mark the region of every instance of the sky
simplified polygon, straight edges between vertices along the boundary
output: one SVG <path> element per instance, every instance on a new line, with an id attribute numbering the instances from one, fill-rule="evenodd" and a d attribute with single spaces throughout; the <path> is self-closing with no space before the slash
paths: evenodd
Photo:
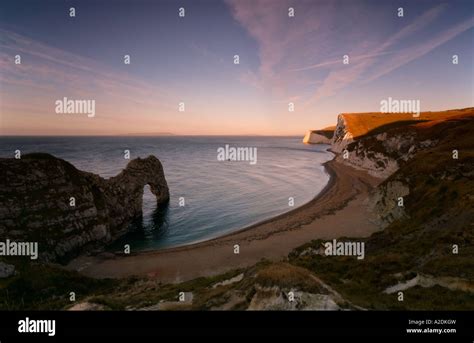
<path id="1" fill-rule="evenodd" d="M 108 135 L 170 133 L 180 135 L 303 135 L 308 130 L 335 125 L 338 113 L 380 112 L 380 102 L 386 98 L 420 100 L 422 111 L 474 107 L 474 2 L 470 0 L 431 1 L 371 0 L 160 0 L 41 0 L 1 0 L 0 12 L 0 135 Z M 76 100 L 95 100 L 95 115 L 56 113 L 56 101 L 64 98 Z M 459 64 L 452 64 L 452 55 L 458 55 Z M 124 64 L 124 55 L 130 55 L 130 64 Z M 343 55 L 349 55 L 349 64 L 343 64 Z M 185 17 L 178 16 L 180 7 L 185 9 Z M 294 8 L 294 17 L 287 15 L 290 7 Z M 21 55 L 21 64 L 14 63 L 17 55 Z M 75 17 L 70 16 L 70 7 L 75 8 Z M 179 103 L 184 103 L 184 111 L 179 111 Z M 235 54 L 239 56 L 239 64 L 234 63 Z M 398 8 L 403 8 L 403 17 L 399 16 Z M 294 111 L 289 111 L 289 103 L 293 103 Z"/>

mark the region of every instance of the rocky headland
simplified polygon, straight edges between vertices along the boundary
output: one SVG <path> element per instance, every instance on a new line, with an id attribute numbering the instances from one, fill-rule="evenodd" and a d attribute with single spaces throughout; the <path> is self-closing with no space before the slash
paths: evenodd
<path id="1" fill-rule="evenodd" d="M 331 144 L 334 135 L 335 127 L 336 126 L 332 126 L 319 130 L 309 130 L 306 134 L 303 139 L 303 143 L 310 144 Z"/>
<path id="2" fill-rule="evenodd" d="M 44 261 L 55 261 L 70 258 L 82 252 L 89 247 L 102 247 L 125 233 L 131 220 L 142 214 L 143 187 L 148 184 L 159 205 L 166 204 L 169 198 L 169 191 L 161 163 L 156 157 L 152 156 L 143 159 L 139 158 L 130 161 L 124 170 L 113 178 L 105 179 L 92 173 L 78 170 L 68 162 L 48 154 L 35 153 L 24 155 L 21 159 L 7 158 L 0 159 L 0 234 L 2 238 L 17 241 L 38 241 L 40 259 Z"/>

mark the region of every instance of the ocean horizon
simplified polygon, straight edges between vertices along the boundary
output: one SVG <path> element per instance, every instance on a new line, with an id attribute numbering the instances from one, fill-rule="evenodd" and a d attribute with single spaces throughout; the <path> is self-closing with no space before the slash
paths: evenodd
<path id="1" fill-rule="evenodd" d="M 143 206 L 143 216 L 130 223 L 129 232 L 109 246 L 108 250 L 122 250 L 124 244 L 129 244 L 134 251 L 156 250 L 192 244 L 225 235 L 289 211 L 305 204 L 318 195 L 330 179 L 322 164 L 333 158 L 331 153 L 327 151 L 327 145 L 306 145 L 301 142 L 301 137 L 291 136 L 188 136 L 167 135 L 161 136 L 6 136 L 0 138 L 0 157 L 13 157 L 15 150 L 20 150 L 22 155 L 35 152 L 48 153 L 72 163 L 78 169 L 109 178 L 121 172 L 131 159 L 155 155 L 162 163 L 170 191 L 170 201 L 167 206 L 157 207 L 155 199 L 148 186 L 144 187 Z M 226 147 L 256 148 L 256 164 L 246 161 L 219 161 L 217 150 Z M 127 149 L 130 153 L 130 159 L 123 158 Z"/>

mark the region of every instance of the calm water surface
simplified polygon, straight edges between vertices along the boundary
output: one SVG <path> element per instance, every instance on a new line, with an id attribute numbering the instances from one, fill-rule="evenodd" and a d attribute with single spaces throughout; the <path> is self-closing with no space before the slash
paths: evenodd
<path id="1" fill-rule="evenodd" d="M 157 208 L 154 197 L 146 185 L 143 206 L 143 218 L 131 224 L 131 232 L 114 244 L 111 249 L 121 248 L 126 241 L 135 250 L 151 250 L 183 245 L 209 239 L 228 233 L 288 211 L 309 201 L 323 189 L 329 178 L 322 164 L 332 158 L 332 154 L 326 151 L 328 145 L 303 145 L 300 137 L 206 137 L 165 136 L 157 137 L 0 137 L 0 156 L 12 157 L 15 150 L 20 149 L 23 154 L 31 152 L 47 152 L 71 162 L 79 169 L 99 174 L 107 178 L 118 174 L 126 165 L 128 160 L 124 159 L 124 150 L 130 150 L 132 158 L 154 155 L 160 159 L 163 165 L 171 196 L 170 204 L 164 208 Z M 217 161 L 217 149 L 227 144 L 233 147 L 257 147 L 257 162 L 254 166 L 247 162 Z M 289 206 L 289 197 L 294 198 L 294 207 Z M 184 198 L 185 206 L 180 206 L 180 197 Z"/>

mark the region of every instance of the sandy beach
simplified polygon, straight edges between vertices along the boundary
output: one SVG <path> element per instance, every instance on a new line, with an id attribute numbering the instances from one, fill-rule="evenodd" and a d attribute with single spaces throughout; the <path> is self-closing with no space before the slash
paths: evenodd
<path id="1" fill-rule="evenodd" d="M 363 201 L 371 189 L 381 181 L 365 173 L 332 160 L 325 164 L 326 170 L 330 175 L 330 179 L 326 187 L 310 202 L 296 209 L 228 235 L 204 242 L 191 245 L 152 252 L 145 252 L 123 256 L 111 257 L 109 253 L 96 256 L 82 256 L 75 259 L 66 266 L 67 269 L 76 270 L 85 275 L 97 278 L 121 278 L 131 276 L 143 276 L 153 278 L 165 283 L 181 282 L 199 277 L 216 275 L 237 268 L 250 266 L 262 259 L 279 260 L 286 257 L 291 250 L 314 239 L 331 239 L 345 236 L 356 237 L 366 237 L 379 229 L 371 222 Z M 240 247 L 240 254 L 234 254 L 234 247 L 237 243 Z"/>

